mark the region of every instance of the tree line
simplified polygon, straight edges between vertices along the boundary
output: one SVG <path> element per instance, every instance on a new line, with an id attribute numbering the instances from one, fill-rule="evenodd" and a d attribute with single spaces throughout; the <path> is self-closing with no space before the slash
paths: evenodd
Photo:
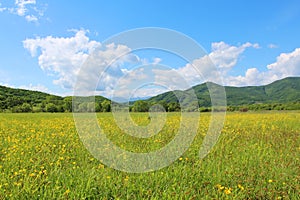
<path id="1" fill-rule="evenodd" d="M 112 106 L 112 102 L 107 99 L 97 100 L 89 102 L 77 102 L 76 100 L 73 106 L 72 97 L 58 98 L 54 96 L 50 96 L 40 102 L 23 101 L 25 99 L 16 98 L 12 101 L 0 101 L 0 112 L 24 113 L 31 112 L 48 112 L 52 113 L 59 112 L 111 112 Z M 128 106 L 128 110 L 131 112 L 147 112 L 151 109 L 152 105 L 145 101 L 139 100 L 141 101 L 136 101 L 131 105 Z M 155 107 L 158 109 L 152 111 L 158 111 L 177 112 L 181 110 L 179 103 L 171 102 L 173 103 L 159 102 L 160 107 Z M 121 104 L 115 103 L 116 107 L 125 107 Z"/>
<path id="2" fill-rule="evenodd" d="M 47 96 L 46 99 L 39 102 L 25 101 L 17 98 L 13 98 L 8 101 L 0 98 L 0 112 L 26 113 L 29 112 L 48 112 L 52 113 L 61 112 L 111 112 L 112 108 L 112 102 L 108 99 L 95 99 L 95 101 L 87 102 L 75 102 L 73 106 L 72 97 L 67 97 L 63 98 L 54 96 Z M 209 107 L 204 107 L 200 105 L 189 105 L 182 108 L 178 102 L 167 102 L 163 100 L 156 102 L 148 102 L 144 100 L 139 100 L 134 102 L 127 106 L 113 102 L 117 107 L 122 108 L 126 107 L 130 112 L 146 112 L 150 111 L 159 112 L 177 112 L 181 111 L 190 112 L 198 111 L 203 112 L 211 112 L 213 108 Z M 214 108 L 214 111 L 222 111 L 226 110 L 230 112 L 238 111 L 241 112 L 253 111 L 270 110 L 300 110 L 300 100 L 299 102 L 285 103 L 276 103 L 241 105 L 237 105 L 235 106 L 231 105 L 224 108 Z"/>

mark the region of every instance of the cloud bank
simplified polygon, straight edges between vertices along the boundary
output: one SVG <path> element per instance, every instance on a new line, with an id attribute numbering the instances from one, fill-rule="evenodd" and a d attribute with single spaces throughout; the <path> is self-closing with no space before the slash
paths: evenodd
<path id="1" fill-rule="evenodd" d="M 138 89 L 138 94 L 145 96 L 152 96 L 167 90 L 186 89 L 191 86 L 207 81 L 211 81 L 226 85 L 237 86 L 258 85 L 267 84 L 279 79 L 289 76 L 300 76 L 300 47 L 291 52 L 281 54 L 277 57 L 276 62 L 267 65 L 264 71 L 260 71 L 254 67 L 247 69 L 244 75 L 233 76 L 229 75 L 231 70 L 237 67 L 238 60 L 248 48 L 260 48 L 259 44 L 247 42 L 239 45 L 232 45 L 228 44 L 223 41 L 211 43 L 211 52 L 207 55 L 196 59 L 192 62 L 175 69 L 171 66 L 168 68 L 153 67 L 149 72 L 145 66 L 144 70 L 128 70 L 124 65 L 131 63 L 142 65 L 147 65 L 158 66 L 163 58 L 156 57 L 150 62 L 145 58 L 141 58 L 136 55 L 131 53 L 131 49 L 125 45 L 113 44 L 104 45 L 99 42 L 89 39 L 87 30 L 75 30 L 73 36 L 69 37 L 58 37 L 48 36 L 43 38 L 37 37 L 33 39 L 27 39 L 23 41 L 24 48 L 28 50 L 33 57 L 38 57 L 39 66 L 49 75 L 54 77 L 53 83 L 67 89 L 73 89 L 77 78 L 84 80 L 84 87 L 99 91 L 99 94 L 106 96 L 111 96 L 117 84 L 121 90 L 117 91 L 125 96 L 128 95 L 125 85 L 132 86 L 132 83 L 145 80 L 161 86 L 152 88 L 147 87 Z M 80 72 L 80 69 L 86 61 L 86 70 Z M 223 77 L 223 81 L 220 81 L 219 76 Z M 89 56 L 93 52 L 95 56 Z M 94 84 L 99 81 L 98 85 Z"/>

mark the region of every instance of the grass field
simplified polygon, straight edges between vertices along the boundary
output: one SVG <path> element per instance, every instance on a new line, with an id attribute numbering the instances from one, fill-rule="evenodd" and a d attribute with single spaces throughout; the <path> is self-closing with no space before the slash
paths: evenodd
<path id="1" fill-rule="evenodd" d="M 264 113 L 227 113 L 224 129 L 221 136 L 209 155 L 200 161 L 198 155 L 203 137 L 207 131 L 210 114 L 202 114 L 198 133 L 193 143 L 187 152 L 170 166 L 157 171 L 137 174 L 118 171 L 107 167 L 92 157 L 82 144 L 76 131 L 72 114 L 0 114 L 0 199 L 300 199 L 300 112 L 266 112 Z M 113 116 L 109 113 L 102 113 L 97 115 L 101 126 L 108 132 L 108 137 L 116 144 L 131 151 L 141 152 L 160 148 L 170 141 L 176 132 L 179 113 L 169 113 L 166 125 L 161 133 L 150 139 L 133 139 L 124 135 L 113 122 Z M 133 113 L 132 118 L 139 124 L 148 124 L 148 114 Z"/>

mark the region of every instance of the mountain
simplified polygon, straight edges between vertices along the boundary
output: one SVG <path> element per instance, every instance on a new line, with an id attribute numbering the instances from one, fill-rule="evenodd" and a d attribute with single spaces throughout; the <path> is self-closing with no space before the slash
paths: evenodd
<path id="1" fill-rule="evenodd" d="M 37 112 L 62 112 L 66 111 L 70 112 L 72 109 L 72 96 L 66 97 L 62 97 L 45 93 L 43 92 L 20 89 L 11 88 L 3 86 L 0 86 L 0 112 L 28 112 L 32 111 Z M 109 102 L 110 100 L 104 97 L 100 96 L 96 96 L 94 101 L 100 104 L 103 102 Z"/>
<path id="2" fill-rule="evenodd" d="M 281 80 L 276 81 L 270 84 L 262 86 L 255 86 L 239 87 L 225 86 L 226 97 L 228 106 L 234 106 L 254 104 L 269 103 L 281 103 L 300 102 L 300 77 L 289 77 Z M 191 95 L 194 91 L 198 99 L 199 106 L 207 107 L 211 106 L 210 95 L 207 84 L 212 88 L 217 88 L 222 86 L 210 82 L 197 85 L 187 90 L 181 91 L 177 90 L 168 92 L 152 97 L 146 101 L 153 103 L 161 101 L 164 101 L 168 103 L 174 102 L 178 102 L 178 96 L 183 104 L 187 103 L 191 103 Z"/>
<path id="3" fill-rule="evenodd" d="M 52 95 L 45 93 L 37 91 L 26 90 L 24 89 L 19 89 L 11 88 L 3 86 L 0 86 L 0 102 L 4 103 L 5 102 L 9 105 L 14 106 L 25 102 L 29 103 L 36 104 L 40 103 L 48 98 L 48 99 L 57 100 L 62 100 L 63 98 L 58 96 Z"/>
<path id="4" fill-rule="evenodd" d="M 290 77 L 279 80 L 267 85 L 261 86 L 234 87 L 230 86 L 225 86 L 227 105 L 232 107 L 237 106 L 250 105 L 259 105 L 270 104 L 270 107 L 264 107 L 261 109 L 272 109 L 276 108 L 272 104 L 278 104 L 276 109 L 294 109 L 300 107 L 300 77 Z M 72 110 L 72 97 L 62 97 L 41 92 L 21 89 L 16 89 L 3 86 L 0 86 L 0 112 L 63 112 Z M 189 110 L 195 110 L 196 107 L 210 107 L 211 105 L 210 94 L 208 88 L 208 86 L 213 90 L 222 86 L 211 82 L 198 85 L 183 91 L 177 90 L 163 93 L 145 100 L 136 99 L 140 101 L 146 102 L 150 105 L 160 103 L 170 110 L 170 105 L 172 110 L 177 110 L 176 104 L 179 100 Z M 94 106 L 88 102 L 82 105 L 76 105 L 78 110 L 91 111 L 94 109 L 100 111 L 110 111 L 110 100 L 101 96 L 96 96 L 95 101 L 97 105 Z M 194 94 L 198 97 L 196 98 L 192 98 Z M 286 106 L 282 108 L 281 104 L 285 104 Z M 134 106 L 134 101 L 129 104 Z"/>

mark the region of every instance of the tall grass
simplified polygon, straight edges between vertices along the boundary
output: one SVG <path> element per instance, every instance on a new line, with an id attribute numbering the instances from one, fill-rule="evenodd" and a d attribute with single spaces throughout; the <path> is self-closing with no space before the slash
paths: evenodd
<path id="1" fill-rule="evenodd" d="M 208 156 L 200 161 L 198 154 L 203 138 L 207 130 L 210 118 L 210 114 L 201 114 L 200 123 L 198 133 L 192 145 L 180 158 L 168 167 L 152 172 L 137 174 L 118 171 L 104 165 L 90 155 L 81 142 L 75 128 L 72 114 L 0 114 L 0 199 L 298 199 L 300 195 L 300 112 L 266 112 L 264 113 L 228 113 L 221 137 Z M 106 131 L 109 138 L 117 145 L 127 150 L 138 152 L 152 151 L 160 148 L 167 144 L 175 135 L 178 127 L 176 122 L 180 120 L 180 113 L 170 113 L 165 126 L 161 132 L 150 139 L 135 139 L 122 132 L 113 121 L 113 116 L 109 113 L 98 114 L 99 123 Z M 132 117 L 137 124 L 147 124 L 148 114 L 132 113 Z"/>

